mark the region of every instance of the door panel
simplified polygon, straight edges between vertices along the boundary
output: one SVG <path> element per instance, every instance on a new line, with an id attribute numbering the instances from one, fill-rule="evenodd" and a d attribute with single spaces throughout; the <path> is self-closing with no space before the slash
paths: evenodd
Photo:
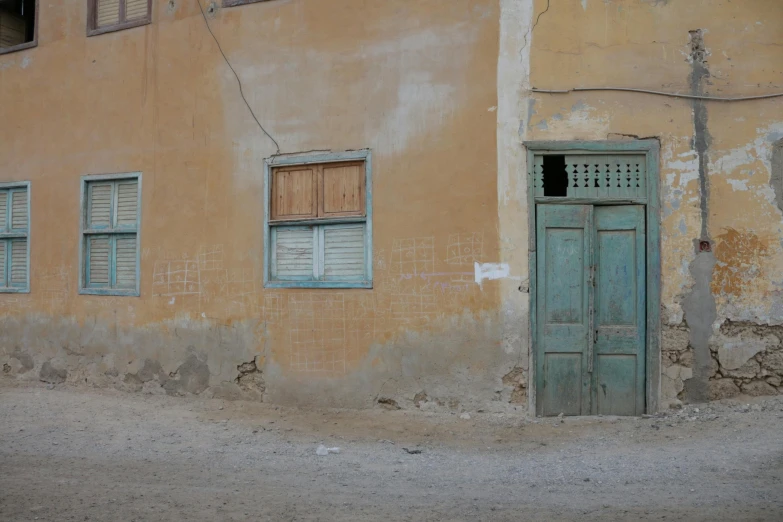
<path id="1" fill-rule="evenodd" d="M 646 321 L 645 228 L 644 206 L 537 205 L 536 366 L 536 409 L 538 415 L 580 415 L 591 414 L 638 415 L 644 412 L 645 350 Z"/>
<path id="2" fill-rule="evenodd" d="M 595 365 L 593 390 L 592 414 L 623 415 L 641 415 L 644 411 L 645 338 L 646 333 L 645 236 L 644 206 L 597 206 L 594 213 L 595 221 L 595 252 L 596 274 L 594 299 L 596 308 L 594 346 Z"/>
<path id="3" fill-rule="evenodd" d="M 537 359 L 537 412 L 541 415 L 556 415 L 561 414 L 576 415 L 589 410 L 590 392 L 590 381 L 584 370 L 587 365 L 587 340 L 591 331 L 588 318 L 588 298 L 587 277 L 590 267 L 592 233 L 590 227 L 592 220 L 592 206 L 538 205 L 537 210 L 537 249 L 538 293 L 537 297 L 538 343 L 539 351 Z"/>

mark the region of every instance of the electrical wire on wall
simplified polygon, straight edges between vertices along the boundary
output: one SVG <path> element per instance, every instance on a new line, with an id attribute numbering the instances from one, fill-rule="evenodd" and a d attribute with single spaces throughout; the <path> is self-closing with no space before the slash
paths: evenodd
<path id="1" fill-rule="evenodd" d="M 279 144 L 271 134 L 266 130 L 257 117 L 245 96 L 242 82 L 238 74 L 230 62 L 222 48 L 220 43 L 212 30 L 205 13 L 200 0 L 196 0 L 205 23 L 208 30 L 215 42 L 223 58 L 237 80 L 241 97 L 254 120 L 265 135 L 273 142 L 276 147 L 276 151 L 275 155 L 279 155 L 281 152 Z"/>
<path id="2" fill-rule="evenodd" d="M 531 92 L 549 94 L 565 94 L 573 92 L 600 91 L 609 91 L 632 92 L 671 97 L 680 98 L 722 102 L 731 102 L 755 100 L 783 97 L 783 93 L 775 93 L 751 96 L 731 97 L 720 97 L 700 95 L 693 95 L 643 89 L 635 88 L 613 87 L 595 87 L 591 88 L 585 87 L 578 87 L 573 89 L 561 90 L 531 88 Z"/>

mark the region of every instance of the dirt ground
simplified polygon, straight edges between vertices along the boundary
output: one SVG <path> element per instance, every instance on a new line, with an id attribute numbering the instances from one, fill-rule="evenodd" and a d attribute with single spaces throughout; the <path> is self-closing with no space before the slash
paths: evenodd
<path id="1" fill-rule="evenodd" d="M 652 418 L 595 418 L 529 419 L 519 416 L 470 412 L 470 419 L 443 413 L 391 411 L 308 411 L 260 404 L 120 393 L 113 391 L 3 383 L 0 390 L 0 521 L 39 520 L 210 520 L 470 521 L 481 520 L 783 520 L 783 397 L 737 400 L 694 406 Z M 320 443 L 341 449 L 339 454 L 316 455 Z"/>

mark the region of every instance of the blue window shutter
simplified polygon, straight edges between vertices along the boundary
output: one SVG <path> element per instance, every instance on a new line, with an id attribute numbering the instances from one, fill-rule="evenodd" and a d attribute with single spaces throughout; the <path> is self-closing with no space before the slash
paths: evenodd
<path id="1" fill-rule="evenodd" d="M 111 226 L 112 188 L 112 183 L 91 183 L 89 186 L 88 228 L 93 229 L 107 228 Z"/>
<path id="2" fill-rule="evenodd" d="M 8 241 L 2 240 L 0 243 L 0 287 L 4 287 L 8 286 L 6 279 L 7 252 Z"/>
<path id="3" fill-rule="evenodd" d="M 22 189 L 16 189 L 11 192 L 12 203 L 11 224 L 11 229 L 16 230 L 26 230 L 28 227 L 28 207 L 27 188 Z"/>
<path id="4" fill-rule="evenodd" d="M 92 236 L 88 238 L 88 254 L 87 265 L 88 285 L 91 287 L 105 287 L 109 286 L 110 278 L 110 238 L 107 236 Z"/>
<path id="5" fill-rule="evenodd" d="M 0 191 L 0 232 L 7 230 L 8 222 L 8 203 L 9 191 Z"/>
<path id="6" fill-rule="evenodd" d="M 365 278 L 365 224 L 360 224 L 323 226 L 323 279 L 328 280 L 360 280 Z"/>
<path id="7" fill-rule="evenodd" d="M 124 234 L 117 237 L 115 243 L 115 280 L 115 288 L 132 289 L 136 287 L 136 262 L 137 258 L 136 251 L 136 234 Z"/>
<path id="8" fill-rule="evenodd" d="M 138 194 L 138 180 L 130 180 L 117 183 L 117 197 L 116 226 L 120 228 L 136 228 L 137 224 Z"/>
<path id="9" fill-rule="evenodd" d="M 14 287 L 25 287 L 27 284 L 27 238 L 11 239 L 11 256 L 9 286 Z"/>

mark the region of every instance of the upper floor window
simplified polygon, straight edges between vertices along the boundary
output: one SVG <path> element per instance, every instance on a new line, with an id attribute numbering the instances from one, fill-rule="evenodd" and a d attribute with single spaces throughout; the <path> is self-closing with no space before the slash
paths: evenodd
<path id="1" fill-rule="evenodd" d="M 29 292 L 29 182 L 24 182 L 0 184 L 0 292 Z"/>
<path id="2" fill-rule="evenodd" d="M 37 0 L 0 0 L 0 54 L 26 49 L 37 45 Z"/>
<path id="3" fill-rule="evenodd" d="M 151 23 L 151 12 L 152 0 L 88 0 L 88 35 L 90 36 L 126 29 Z"/>
<path id="4" fill-rule="evenodd" d="M 267 215 L 265 233 L 266 287 L 349 288 L 353 287 L 368 288 L 372 287 L 372 264 L 371 175 L 369 150 L 311 157 L 294 157 L 276 158 L 268 162 L 266 179 Z"/>
<path id="5" fill-rule="evenodd" d="M 83 178 L 82 199 L 84 205 L 82 211 L 82 232 L 80 286 L 80 293 L 106 295 L 139 295 L 139 227 L 140 205 L 140 174 L 122 174 L 107 176 L 90 176 Z"/>

